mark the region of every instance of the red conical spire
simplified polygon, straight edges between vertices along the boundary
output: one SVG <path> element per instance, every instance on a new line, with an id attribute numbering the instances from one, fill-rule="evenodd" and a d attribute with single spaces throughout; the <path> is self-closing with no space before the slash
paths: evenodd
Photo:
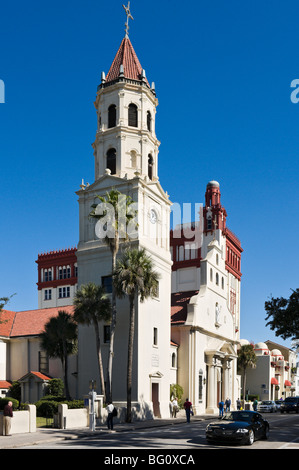
<path id="1" fill-rule="evenodd" d="M 143 70 L 129 38 L 125 37 L 123 39 L 114 59 L 109 71 L 106 77 L 106 83 L 118 79 L 120 75 L 120 67 L 123 66 L 123 74 L 124 78 L 140 81 L 142 80 L 142 72 Z M 149 86 L 148 80 L 144 77 L 147 84 Z"/>

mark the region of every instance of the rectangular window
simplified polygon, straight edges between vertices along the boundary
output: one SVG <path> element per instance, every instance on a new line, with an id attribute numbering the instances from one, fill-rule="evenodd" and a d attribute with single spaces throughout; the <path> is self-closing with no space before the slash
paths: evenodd
<path id="1" fill-rule="evenodd" d="M 110 325 L 104 325 L 103 329 L 104 333 L 104 343 L 110 343 Z"/>
<path id="2" fill-rule="evenodd" d="M 153 345 L 157 346 L 158 344 L 158 329 L 154 327 L 153 330 Z"/>
<path id="3" fill-rule="evenodd" d="M 39 359 L 38 357 L 39 365 L 39 372 L 46 374 L 49 372 L 49 359 L 45 351 L 39 351 Z"/>
<path id="4" fill-rule="evenodd" d="M 63 298 L 70 297 L 70 287 L 61 287 L 63 288 L 59 288 L 59 298 Z"/>
<path id="5" fill-rule="evenodd" d="M 44 292 L 44 300 L 51 300 L 51 293 L 52 293 L 51 289 L 46 289 Z"/>
<path id="6" fill-rule="evenodd" d="M 101 280 L 102 282 L 102 286 L 104 287 L 107 294 L 111 294 L 112 292 L 112 276 L 102 276 Z"/>

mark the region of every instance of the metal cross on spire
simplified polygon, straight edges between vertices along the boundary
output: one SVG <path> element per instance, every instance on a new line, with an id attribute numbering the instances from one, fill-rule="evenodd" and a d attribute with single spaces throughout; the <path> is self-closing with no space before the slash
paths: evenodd
<path id="1" fill-rule="evenodd" d="M 129 36 L 129 27 L 128 22 L 129 24 L 129 19 L 130 17 L 133 21 L 134 19 L 131 14 L 130 9 L 130 1 L 128 1 L 128 6 L 123 5 L 123 9 L 124 8 L 126 12 L 127 20 L 125 24 L 126 28 L 126 30 L 125 28 L 126 33 L 125 37 L 128 38 Z"/>

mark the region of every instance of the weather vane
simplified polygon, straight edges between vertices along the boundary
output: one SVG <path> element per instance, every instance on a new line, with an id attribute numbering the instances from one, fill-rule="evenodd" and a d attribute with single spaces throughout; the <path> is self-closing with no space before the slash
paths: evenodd
<path id="1" fill-rule="evenodd" d="M 129 20 L 130 17 L 133 21 L 134 19 L 131 14 L 130 9 L 130 1 L 128 1 L 128 6 L 123 5 L 123 9 L 124 8 L 126 12 L 127 20 L 125 24 L 126 28 L 125 30 L 126 32 L 126 38 L 130 37 L 129 36 L 129 32 L 128 34 L 129 28 L 129 24 L 128 26 Z"/>

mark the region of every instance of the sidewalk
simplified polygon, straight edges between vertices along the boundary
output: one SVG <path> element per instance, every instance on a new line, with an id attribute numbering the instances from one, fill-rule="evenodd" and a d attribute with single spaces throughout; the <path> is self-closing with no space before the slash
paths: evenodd
<path id="1" fill-rule="evenodd" d="M 15 434 L 11 436 L 0 436 L 0 449 L 11 449 L 24 446 L 28 446 L 57 441 L 99 436 L 110 432 L 104 423 L 96 427 L 95 431 L 91 431 L 89 428 L 71 429 L 37 428 L 37 432 L 33 433 Z M 161 419 L 157 418 L 153 420 L 142 421 L 138 421 L 131 423 L 122 423 L 114 425 L 114 433 L 134 431 L 141 429 L 146 429 L 181 424 L 186 422 L 185 418 L 178 417 L 178 418 Z M 191 418 L 191 422 L 201 421 L 211 419 L 217 419 L 218 415 L 204 415 L 200 416 L 195 416 Z"/>

